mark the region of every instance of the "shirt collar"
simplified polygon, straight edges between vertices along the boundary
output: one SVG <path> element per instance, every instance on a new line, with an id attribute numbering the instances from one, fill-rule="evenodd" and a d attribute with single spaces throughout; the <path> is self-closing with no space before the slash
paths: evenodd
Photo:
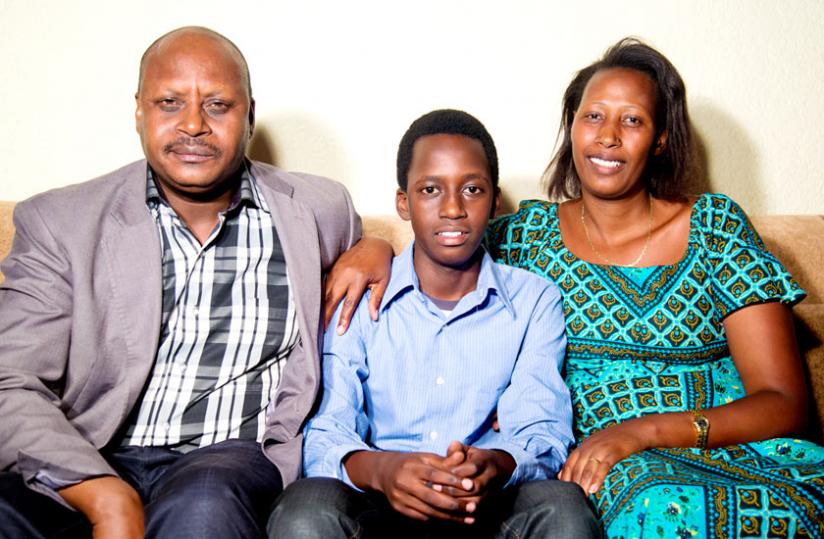
<path id="1" fill-rule="evenodd" d="M 258 208 L 269 214 L 269 209 L 262 197 L 251 173 L 248 160 L 244 160 L 243 166 L 240 172 L 240 180 L 238 189 L 233 195 L 226 212 L 229 212 L 243 204 Z M 163 198 L 155 180 L 155 174 L 151 167 L 147 165 L 147 176 L 146 199 L 147 206 L 151 208 L 156 208 L 158 204 L 168 204 Z"/>
<path id="2" fill-rule="evenodd" d="M 391 277 L 381 307 L 381 311 L 385 310 L 393 301 L 407 292 L 413 290 L 422 295 L 418 277 L 415 271 L 413 261 L 414 239 L 405 250 L 393 259 Z M 483 252 L 476 290 L 466 296 L 474 296 L 472 301 L 474 306 L 480 304 L 491 294 L 495 294 L 502 302 L 513 317 L 515 317 L 515 311 L 504 283 L 504 276 L 484 247 Z"/>

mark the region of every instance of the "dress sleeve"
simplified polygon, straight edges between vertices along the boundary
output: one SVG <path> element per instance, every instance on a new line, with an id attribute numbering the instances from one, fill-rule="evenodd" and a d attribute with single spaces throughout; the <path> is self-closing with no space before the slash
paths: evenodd
<path id="1" fill-rule="evenodd" d="M 538 200 L 521 201 L 518 212 L 497 217 L 490 222 L 485 235 L 485 245 L 494 261 L 517 267 L 526 267 L 528 262 L 545 242 L 549 234 L 547 202 Z"/>
<path id="2" fill-rule="evenodd" d="M 792 277 L 775 256 L 766 249 L 761 238 L 740 206 L 726 195 L 707 195 L 699 201 L 699 224 L 702 234 L 711 284 L 710 290 L 722 319 L 743 306 L 775 301 L 791 306 L 802 300 L 807 294 Z"/>

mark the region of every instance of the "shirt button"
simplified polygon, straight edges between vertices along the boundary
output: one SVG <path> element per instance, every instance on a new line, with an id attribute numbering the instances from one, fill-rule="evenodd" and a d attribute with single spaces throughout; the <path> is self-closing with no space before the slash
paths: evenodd
<path id="1" fill-rule="evenodd" d="M 445 381 L 441 376 L 437 377 L 436 382 L 437 385 L 442 385 L 446 382 Z"/>
<path id="2" fill-rule="evenodd" d="M 430 439 L 434 440 L 437 439 L 438 435 L 438 433 L 434 431 L 430 432 Z"/>

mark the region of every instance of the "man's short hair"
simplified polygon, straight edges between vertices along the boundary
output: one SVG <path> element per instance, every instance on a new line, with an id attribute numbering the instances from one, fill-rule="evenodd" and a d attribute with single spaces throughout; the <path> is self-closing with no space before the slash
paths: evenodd
<path id="1" fill-rule="evenodd" d="M 178 34 L 191 33 L 196 33 L 208 36 L 226 45 L 236 53 L 241 67 L 245 74 L 245 81 L 248 94 L 250 101 L 253 97 L 250 73 L 248 65 L 244 56 L 240 49 L 229 39 L 221 34 L 207 27 L 195 26 L 186 26 L 170 31 L 156 39 L 145 51 L 142 56 L 140 61 L 138 85 L 137 92 L 139 94 L 142 84 L 146 65 L 148 59 L 165 40 Z"/>
<path id="2" fill-rule="evenodd" d="M 397 157 L 397 181 L 399 186 L 403 191 L 407 190 L 409 169 L 411 164 L 414 144 L 419 138 L 431 135 L 443 134 L 462 135 L 479 141 L 483 147 L 489 167 L 490 177 L 493 187 L 497 190 L 499 174 L 497 152 L 493 139 L 483 124 L 475 117 L 461 110 L 449 109 L 440 109 L 428 113 L 420 117 L 412 123 L 400 141 Z"/>

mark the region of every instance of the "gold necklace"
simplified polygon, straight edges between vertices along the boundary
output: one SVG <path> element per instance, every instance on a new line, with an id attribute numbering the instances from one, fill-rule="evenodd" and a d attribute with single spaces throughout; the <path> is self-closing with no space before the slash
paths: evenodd
<path id="1" fill-rule="evenodd" d="M 635 260 L 628 264 L 617 264 L 613 262 L 599 251 L 597 250 L 592 241 L 585 220 L 585 206 L 583 200 L 581 202 L 581 220 L 584 230 L 586 238 L 591 249 L 596 255 L 602 259 L 609 265 L 628 267 L 635 267 L 643 258 L 650 243 L 653 223 L 653 201 L 651 195 L 649 195 L 649 217 L 648 228 L 645 243 L 641 251 Z"/>

